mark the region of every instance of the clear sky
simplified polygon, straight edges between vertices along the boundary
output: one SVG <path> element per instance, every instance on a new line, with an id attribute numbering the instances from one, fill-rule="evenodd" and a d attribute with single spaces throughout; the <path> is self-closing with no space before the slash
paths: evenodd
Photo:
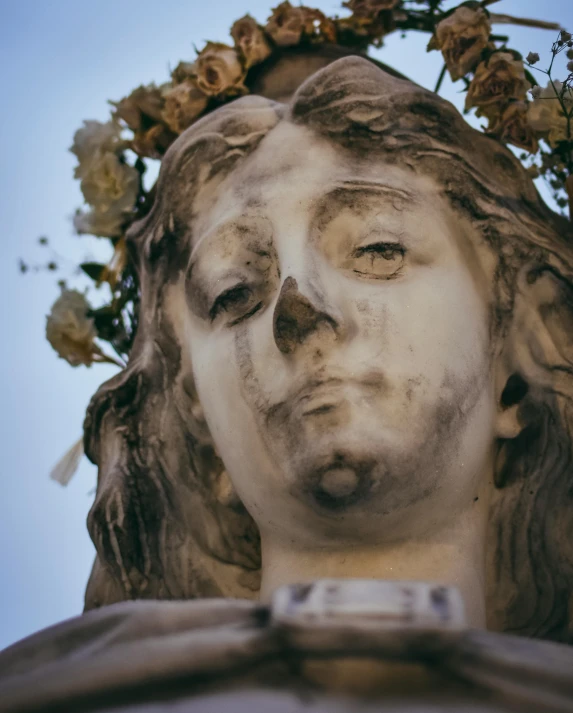
<path id="1" fill-rule="evenodd" d="M 87 402 L 100 383 L 114 374 L 116 367 L 99 365 L 73 369 L 54 353 L 44 337 L 45 316 L 59 292 L 54 273 L 18 274 L 18 258 L 31 262 L 49 261 L 53 253 L 37 244 L 38 237 L 46 234 L 57 253 L 66 259 L 58 276 L 81 288 L 87 283 L 73 279 L 73 266 L 84 259 L 109 256 L 108 243 L 73 235 L 70 217 L 83 200 L 73 175 L 74 157 L 67 151 L 74 132 L 85 119 L 108 120 L 108 99 L 120 99 L 141 83 L 167 81 L 169 66 L 194 58 L 193 44 L 200 48 L 205 40 L 227 41 L 230 25 L 247 11 L 261 22 L 266 19 L 272 0 L 163 1 L 135 0 L 53 0 L 48 3 L 41 0 L 0 1 L 0 61 L 3 110 L 0 114 L 0 202 L 2 259 L 0 266 L 0 324 L 2 339 L 0 389 L 0 647 L 65 618 L 79 614 L 94 552 L 84 524 L 96 484 L 96 469 L 84 458 L 77 474 L 65 490 L 47 477 L 53 465 L 80 435 Z M 440 54 L 425 52 L 426 35 L 404 40 L 395 35 L 375 55 L 425 86 L 433 87 L 441 67 Z M 572 0 L 503 0 L 493 8 L 498 12 L 556 21 L 573 28 Z M 554 33 L 512 27 L 512 46 L 525 54 L 532 49 L 546 56 Z M 319 0 L 307 3 L 333 15 L 341 7 L 335 0 Z M 446 82 L 443 93 L 460 107 L 459 89 Z"/>

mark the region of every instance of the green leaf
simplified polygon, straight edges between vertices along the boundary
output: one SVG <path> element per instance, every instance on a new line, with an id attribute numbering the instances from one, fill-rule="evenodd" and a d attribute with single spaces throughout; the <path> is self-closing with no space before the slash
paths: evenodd
<path id="1" fill-rule="evenodd" d="M 99 281 L 105 268 L 105 265 L 97 263 L 89 262 L 80 264 L 80 267 L 84 273 L 97 283 Z"/>

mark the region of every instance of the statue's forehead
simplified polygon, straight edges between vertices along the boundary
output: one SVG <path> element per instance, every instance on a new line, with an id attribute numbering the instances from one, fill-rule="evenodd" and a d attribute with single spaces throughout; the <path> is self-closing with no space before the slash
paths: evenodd
<path id="1" fill-rule="evenodd" d="M 329 204 L 344 202 L 358 210 L 362 207 L 370 209 L 372 196 L 377 193 L 381 204 L 389 203 L 398 210 L 406 210 L 408 206 L 433 201 L 438 192 L 437 184 L 429 177 L 416 175 L 405 167 L 384 161 L 382 154 L 369 159 L 342 148 L 334 141 L 323 137 L 306 128 L 285 121 L 280 123 L 260 144 L 254 152 L 223 177 L 202 183 L 194 201 L 195 235 L 201 235 L 212 226 L 234 216 L 244 213 L 279 213 L 286 210 L 302 213 L 316 208 L 318 203 Z"/>
<path id="2" fill-rule="evenodd" d="M 250 204 L 267 202 L 278 188 L 284 193 L 295 192 L 302 184 L 313 194 L 323 183 L 328 176 L 341 175 L 349 170 L 355 159 L 350 153 L 344 153 L 336 143 L 321 136 L 306 127 L 287 121 L 282 121 L 261 140 L 256 149 L 239 161 L 219 180 L 216 176 L 212 186 L 207 174 L 199 186 L 196 202 L 199 211 L 215 203 L 241 202 Z M 210 196 L 211 201 L 205 200 L 204 196 Z"/>

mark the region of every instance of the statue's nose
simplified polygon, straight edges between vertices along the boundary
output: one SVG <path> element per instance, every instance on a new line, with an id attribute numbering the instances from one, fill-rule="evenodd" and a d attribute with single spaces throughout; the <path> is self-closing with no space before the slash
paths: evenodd
<path id="1" fill-rule="evenodd" d="M 284 354 L 291 354 L 301 345 L 305 343 L 312 335 L 317 334 L 321 327 L 327 327 L 333 336 L 337 337 L 339 333 L 339 323 L 327 312 L 318 308 L 305 296 L 300 292 L 295 278 L 288 276 L 283 283 L 275 309 L 273 319 L 273 330 L 275 343 L 280 351 Z"/>

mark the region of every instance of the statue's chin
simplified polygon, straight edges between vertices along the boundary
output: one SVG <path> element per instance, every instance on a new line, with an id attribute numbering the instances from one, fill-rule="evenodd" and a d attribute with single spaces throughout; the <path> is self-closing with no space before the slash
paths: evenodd
<path id="1" fill-rule="evenodd" d="M 310 466 L 302 476 L 299 486 L 301 492 L 314 506 L 327 511 L 336 512 L 352 509 L 367 501 L 371 495 L 375 482 L 373 475 L 376 463 L 370 458 L 364 458 L 338 448 L 328 457 L 320 459 L 314 466 Z"/>
<path id="2" fill-rule="evenodd" d="M 283 459 L 280 470 L 288 485 L 288 494 L 309 509 L 317 519 L 317 526 L 323 519 L 337 523 L 344 531 L 361 532 L 364 537 L 374 534 L 379 535 L 388 528 L 393 533 L 402 528 L 413 512 L 420 516 L 442 496 L 444 469 L 440 467 L 434 451 L 419 443 L 417 447 L 406 448 L 398 433 L 379 428 L 376 439 L 372 433 L 367 434 L 361 429 L 342 427 L 311 441 L 303 437 L 293 444 L 292 455 L 286 471 Z"/>

